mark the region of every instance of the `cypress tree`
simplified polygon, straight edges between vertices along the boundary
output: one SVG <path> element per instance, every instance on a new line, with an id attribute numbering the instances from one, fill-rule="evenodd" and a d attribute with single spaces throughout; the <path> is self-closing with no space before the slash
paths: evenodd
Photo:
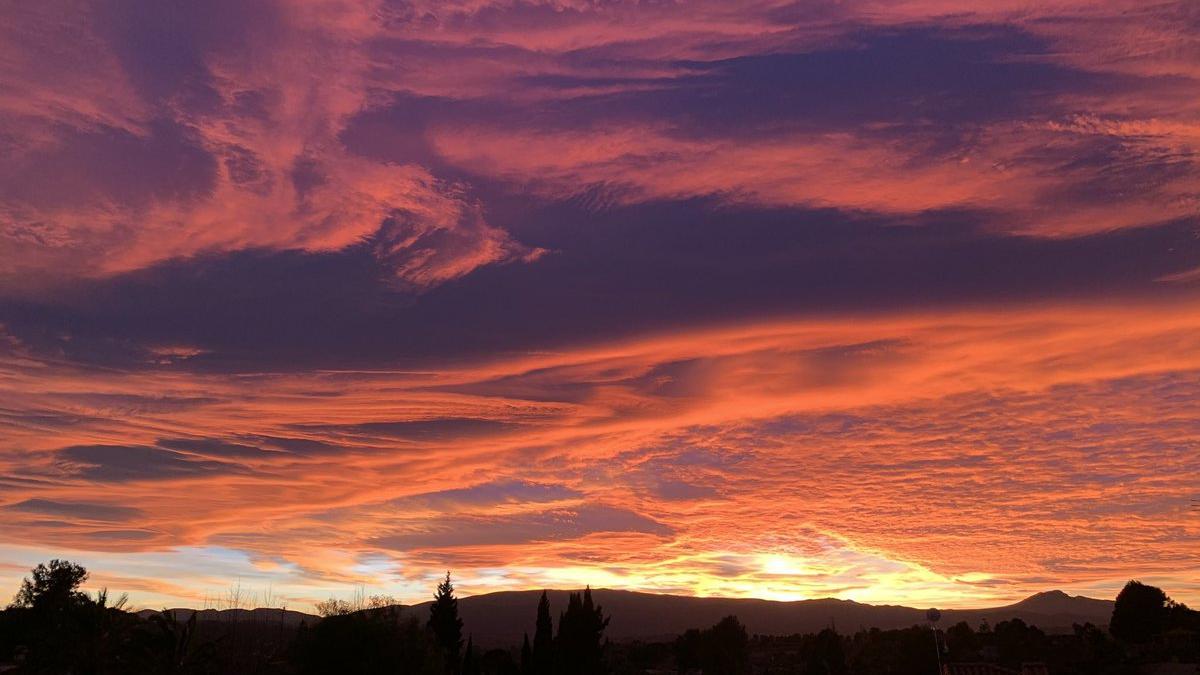
<path id="1" fill-rule="evenodd" d="M 480 675 L 479 663 L 475 651 L 473 644 L 473 640 L 469 635 L 463 659 L 462 670 L 462 675 Z"/>
<path id="2" fill-rule="evenodd" d="M 556 654 L 562 671 L 583 674 L 602 673 L 603 633 L 610 620 L 604 616 L 601 607 L 595 605 L 589 587 L 582 594 L 572 593 L 569 599 L 567 610 L 560 617 L 559 630 L 556 642 Z"/>
<path id="3" fill-rule="evenodd" d="M 547 592 L 544 590 L 538 605 L 535 633 L 532 652 L 532 674 L 537 675 L 549 675 L 553 670 L 554 663 L 553 648 L 553 626 L 550 611 L 550 606 Z"/>
<path id="4" fill-rule="evenodd" d="M 458 616 L 457 603 L 449 571 L 447 571 L 445 579 L 438 585 L 433 604 L 430 609 L 430 618 L 428 624 L 434 633 L 436 642 L 444 654 L 447 673 L 458 673 L 462 643 L 461 637 L 463 622 Z"/>
<path id="5" fill-rule="evenodd" d="M 532 675 L 533 662 L 532 651 L 527 631 L 524 635 L 523 644 L 521 649 L 520 662 L 520 672 L 524 675 Z"/>

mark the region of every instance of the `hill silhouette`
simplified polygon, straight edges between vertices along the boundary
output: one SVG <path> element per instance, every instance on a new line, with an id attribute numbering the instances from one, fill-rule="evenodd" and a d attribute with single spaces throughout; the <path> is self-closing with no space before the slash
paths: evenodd
<path id="1" fill-rule="evenodd" d="M 1072 596 L 1060 590 L 1054 590 L 1035 594 L 1003 609 L 1014 609 L 1024 612 L 1045 616 L 1086 614 L 1091 613 L 1097 616 L 1110 616 L 1115 602 L 1109 600 L 1097 599 L 1084 596 Z"/>
<path id="2" fill-rule="evenodd" d="M 688 629 L 713 625 L 725 616 L 736 615 L 751 634 L 780 635 L 817 632 L 834 624 L 839 630 L 852 631 L 862 628 L 894 629 L 925 623 L 926 608 L 868 604 L 830 598 L 793 601 L 663 595 L 619 590 L 593 589 L 595 599 L 613 618 L 605 634 L 612 640 L 657 639 L 677 635 Z M 974 626 L 985 620 L 992 624 L 1016 618 L 1050 631 L 1069 631 L 1073 623 L 1108 624 L 1114 602 L 1052 591 L 1037 594 L 1011 605 L 990 608 L 942 610 L 942 628 L 964 620 Z M 528 607 L 535 606 L 541 591 L 507 591 L 460 598 L 459 612 L 478 644 L 503 645 L 520 643 L 525 632 L 534 633 L 533 617 Z M 566 606 L 569 590 L 549 590 L 549 597 L 554 615 Z M 429 602 L 411 606 L 421 616 L 428 612 Z"/>
<path id="3" fill-rule="evenodd" d="M 126 611 L 124 596 L 113 601 L 104 589 L 93 594 L 80 590 L 89 575 L 83 566 L 56 558 L 31 570 L 11 604 L 0 612 L 0 672 L 189 674 L 256 673 L 263 675 L 371 675 L 388 672 L 427 675 L 601 675 L 619 673 L 703 672 L 709 675 L 792 672 L 810 675 L 932 673 L 945 664 L 967 667 L 968 672 L 1024 672 L 1026 664 L 1064 675 L 1143 672 L 1169 663 L 1195 669 L 1200 660 L 1200 613 L 1170 598 L 1164 590 L 1131 579 L 1112 602 L 1050 591 L 1001 607 L 942 610 L 820 599 L 786 602 L 752 599 L 686 597 L 611 590 L 501 592 L 458 599 L 449 572 L 439 584 L 435 602 L 405 606 L 379 595 L 316 603 L 319 616 L 282 608 Z M 928 617 L 937 616 L 941 629 L 931 632 Z"/>
<path id="4" fill-rule="evenodd" d="M 189 620 L 193 613 L 198 613 L 197 621 L 236 622 L 253 622 L 279 624 L 286 626 L 297 626 L 303 622 L 313 623 L 321 617 L 316 615 L 292 610 L 273 608 L 233 609 L 218 610 L 212 609 L 169 608 L 165 610 L 144 609 L 136 612 L 139 617 L 145 619 L 164 611 L 173 615 L 176 621 L 185 622 Z"/>
<path id="5" fill-rule="evenodd" d="M 688 629 L 713 625 L 725 616 L 736 614 L 751 634 L 782 635 L 817 632 L 832 625 L 847 632 L 865 628 L 895 629 L 925 623 L 926 609 L 895 605 L 874 605 L 830 598 L 793 601 L 666 595 L 595 588 L 593 596 L 613 618 L 606 633 L 613 640 L 653 640 L 673 637 Z M 1051 632 L 1069 630 L 1074 623 L 1107 624 L 1113 610 L 1113 601 L 1069 595 L 1061 591 L 1041 592 L 1011 605 L 973 609 L 944 609 L 939 625 L 945 628 L 962 620 L 975 627 L 985 620 L 992 624 L 1016 618 Z M 499 592 L 459 598 L 459 612 L 476 643 L 485 646 L 507 646 L 520 643 L 525 633 L 534 634 L 532 607 L 536 607 L 541 590 Z M 318 616 L 292 610 L 266 609 L 212 610 L 200 610 L 199 620 L 281 622 L 286 625 L 318 621 Z M 549 590 L 549 596 L 554 616 L 566 607 L 570 590 Z M 404 607 L 412 615 L 423 618 L 428 616 L 430 601 Z M 187 620 L 194 610 L 179 608 L 170 610 L 178 620 Z M 141 610 L 143 618 L 155 610 Z"/>

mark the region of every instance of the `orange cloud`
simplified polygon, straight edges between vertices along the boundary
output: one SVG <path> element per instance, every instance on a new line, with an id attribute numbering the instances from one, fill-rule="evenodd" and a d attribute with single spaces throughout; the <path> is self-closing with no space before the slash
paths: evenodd
<path id="1" fill-rule="evenodd" d="M 1199 601 L 1200 532 L 1188 505 L 1196 490 L 1200 321 L 1190 270 L 1161 276 L 1164 298 L 755 319 L 582 343 L 547 339 L 558 350 L 495 354 L 469 361 L 381 363 L 377 370 L 199 371 L 205 349 L 176 338 L 150 345 L 141 371 L 75 363 L 0 333 L 0 583 L 49 555 L 77 557 L 143 602 L 190 602 L 243 574 L 303 603 L 358 583 L 410 598 L 425 594 L 428 571 L 455 567 L 466 591 L 588 583 L 671 592 L 973 604 L 1010 599 L 1054 585 L 1109 594 L 1131 575 L 1155 575 L 1180 600 Z M 0 272 L 6 301 L 100 276 L 134 273 L 181 258 L 245 251 L 360 251 L 406 293 L 387 301 L 421 303 L 420 293 L 498 263 L 536 260 L 545 253 L 492 222 L 484 194 L 584 201 L 593 207 L 702 197 L 724 206 L 814 207 L 889 215 L 901 226 L 925 211 L 972 212 L 1002 236 L 1068 237 L 1194 219 L 1198 211 L 1196 30 L 1185 3 L 1003 2 L 966 6 L 950 0 L 731 3 L 461 2 L 234 2 L 193 17 L 149 3 L 123 5 L 137 20 L 70 2 L 22 5 L 0 29 Z M 890 54 L 919 56 L 898 102 L 874 92 Z M 751 104 L 793 85 L 784 66 L 804 67 L 825 101 L 801 88 L 758 108 Z M 15 303 L 24 336 L 46 333 L 29 307 Z M 860 74 L 843 89 L 816 86 L 841 74 L 826 56 Z M 983 62 L 993 79 L 965 83 L 951 76 Z M 364 132 L 356 125 L 373 114 L 383 121 Z M 955 72 L 933 69 L 949 52 Z"/>
<path id="2" fill-rule="evenodd" d="M 1044 236 L 1077 236 L 1195 216 L 1200 178 L 1188 159 L 1179 159 L 1176 175 L 1137 193 L 1121 193 L 1115 203 L 1092 195 L 1127 171 L 1129 181 L 1140 181 L 1135 167 L 1189 156 L 1198 126 L 1127 123 L 1093 124 L 1077 119 L 1038 127 L 1006 124 L 982 131 L 970 145 L 940 151 L 933 148 L 935 140 L 914 134 L 895 140 L 873 133 L 801 133 L 754 139 L 690 139 L 663 127 L 622 127 L 560 132 L 492 127 L 439 127 L 429 134 L 434 148 L 450 162 L 561 199 L 598 194 L 601 204 L 716 197 L 727 203 L 847 209 L 906 215 L 941 209 L 978 209 L 996 211 L 999 229 Z M 1111 134 L 1122 128 L 1133 138 L 1110 164 L 1081 166 L 1075 161 L 1095 134 Z M 1088 197 L 1070 195 L 1085 190 Z"/>
<path id="3" fill-rule="evenodd" d="M 1191 409 L 1200 361 L 1194 303 L 1142 306 L 1054 306 L 986 312 L 786 320 L 656 336 L 418 372 L 330 372 L 244 376 L 90 371 L 9 355 L 2 367 L 6 486 L 3 538 L 48 547 L 150 556 L 189 546 L 218 546 L 288 563 L 296 585 L 366 583 L 403 591 L 427 569 L 460 568 L 468 589 L 541 585 L 575 578 L 654 590 L 795 597 L 829 593 L 861 599 L 899 598 L 965 604 L 1012 598 L 1049 585 L 1114 588 L 1130 574 L 1173 574 L 1200 567 L 1187 500 L 1199 471 L 1193 451 L 1200 431 Z M 374 555 L 391 562 L 373 572 L 354 571 Z M 78 503 L 91 504 L 92 518 L 71 515 Z M 501 579 L 487 576 L 499 566 L 512 570 Z"/>

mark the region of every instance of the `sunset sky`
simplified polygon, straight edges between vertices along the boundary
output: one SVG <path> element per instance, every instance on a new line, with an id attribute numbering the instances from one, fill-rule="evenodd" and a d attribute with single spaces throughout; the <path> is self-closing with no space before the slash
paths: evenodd
<path id="1" fill-rule="evenodd" d="M 419 602 L 448 568 L 463 595 L 505 589 L 594 587 L 778 599 L 830 597 L 920 606 L 997 606 L 1049 588 L 1109 598 L 1131 577 L 1161 586 L 1176 599 L 1200 604 L 1200 5 L 1191 0 L 520 1 L 516 0 L 80 1 L 0 2 L 0 603 L 34 564 L 57 556 L 86 564 L 93 580 L 143 607 L 210 605 L 237 583 L 255 602 L 311 611 L 313 601 L 363 590 Z"/>

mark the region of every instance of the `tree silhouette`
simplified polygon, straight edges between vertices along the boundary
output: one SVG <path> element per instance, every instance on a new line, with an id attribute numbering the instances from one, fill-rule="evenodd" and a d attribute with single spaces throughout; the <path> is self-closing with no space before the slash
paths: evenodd
<path id="1" fill-rule="evenodd" d="M 1117 596 L 1109 628 L 1112 636 L 1130 643 L 1145 643 L 1163 631 L 1168 621 L 1170 610 L 1170 601 L 1165 592 L 1156 587 L 1147 585 L 1137 581 L 1129 581 Z"/>
<path id="2" fill-rule="evenodd" d="M 550 611 L 550 606 L 547 592 L 544 590 L 538 604 L 530 672 L 534 675 L 549 675 L 553 670 L 554 663 L 553 644 L 553 626 Z"/>
<path id="3" fill-rule="evenodd" d="M 464 654 L 461 672 L 464 675 L 480 675 L 480 665 L 473 643 L 473 638 L 469 636 Z"/>
<path id="4" fill-rule="evenodd" d="M 523 675 L 528 675 L 532 672 L 533 664 L 532 649 L 527 631 L 523 638 L 523 642 L 520 655 L 520 670 Z"/>
<path id="5" fill-rule="evenodd" d="M 700 667 L 701 633 L 699 629 L 692 628 L 687 630 L 676 639 L 674 645 L 674 652 L 678 673 L 686 673 Z"/>
<path id="6" fill-rule="evenodd" d="M 25 578 L 11 605 L 13 607 L 20 607 L 38 610 L 52 610 L 61 611 L 89 602 L 89 597 L 78 588 L 88 577 L 88 573 L 84 567 L 64 560 L 54 559 L 48 564 L 38 564 L 31 572 L 32 579 Z"/>
<path id="7" fill-rule="evenodd" d="M 952 661 L 977 661 L 980 646 L 978 637 L 973 629 L 964 621 L 960 621 L 947 629 L 945 634 L 948 658 Z"/>
<path id="8" fill-rule="evenodd" d="M 433 604 L 430 609 L 430 618 L 428 624 L 434 633 L 436 642 L 442 651 L 446 661 L 446 672 L 455 673 L 459 670 L 462 645 L 461 635 L 463 623 L 458 614 L 457 601 L 454 595 L 454 590 L 449 570 L 444 580 L 438 585 Z"/>
<path id="9" fill-rule="evenodd" d="M 1047 637 L 1041 629 L 1027 624 L 1020 618 L 1014 618 L 1009 620 L 997 622 L 992 631 L 995 645 L 1002 663 L 1012 668 L 1019 668 L 1021 663 L 1041 660 L 1041 656 L 1048 651 Z"/>
<path id="10" fill-rule="evenodd" d="M 565 612 L 561 615 L 556 643 L 556 655 L 560 663 L 562 672 L 586 674 L 602 672 L 603 633 L 610 620 L 604 616 L 602 608 L 594 604 L 589 586 L 583 593 L 572 593 L 569 597 L 568 606 Z"/>
<path id="11" fill-rule="evenodd" d="M 147 637 L 153 644 L 151 652 L 156 655 L 152 660 L 151 670 L 164 673 L 182 673 L 205 672 L 211 670 L 216 657 L 215 644 L 211 642 L 200 642 L 196 641 L 198 612 L 192 612 L 187 621 L 181 623 L 177 619 L 174 612 L 164 611 L 152 615 L 148 622 L 157 629 Z"/>
<path id="12" fill-rule="evenodd" d="M 502 648 L 494 648 L 483 653 L 479 660 L 479 671 L 488 675 L 520 675 L 521 671 L 512 654 L 509 650 Z"/>
<path id="13" fill-rule="evenodd" d="M 124 611 L 125 597 L 109 605 L 107 591 L 101 590 L 94 599 L 78 589 L 88 577 L 86 569 L 74 563 L 56 559 L 47 564 L 38 564 L 22 584 L 0 625 L 0 633 L 7 633 L 0 642 L 22 647 L 27 653 L 23 672 L 45 673 L 94 672 L 116 667 L 129 658 L 127 646 L 130 636 L 130 629 L 137 620 L 135 616 Z"/>
<path id="14" fill-rule="evenodd" d="M 735 616 L 729 615 L 710 628 L 704 630 L 690 629 L 680 636 L 675 643 L 675 654 L 678 670 L 682 673 L 697 669 L 706 675 L 741 675 L 750 672 L 749 636 L 745 628 Z"/>
<path id="15" fill-rule="evenodd" d="M 848 672 L 841 638 L 835 630 L 827 628 L 819 632 L 811 643 L 810 650 L 805 660 L 804 675 L 844 675 Z"/>
<path id="16" fill-rule="evenodd" d="M 393 608 L 365 610 L 323 618 L 309 629 L 303 630 L 297 636 L 296 658 L 300 675 L 326 675 L 333 672 L 342 675 L 374 675 L 378 673 L 407 673 L 430 675 L 445 671 L 446 666 L 442 651 L 416 617 L 402 618 L 400 612 Z"/>
<path id="17" fill-rule="evenodd" d="M 438 586 L 427 623 L 405 614 L 386 598 L 325 603 L 328 616 L 293 627 L 253 620 L 228 621 L 194 612 L 185 622 L 168 612 L 140 616 L 124 609 L 122 602 L 110 603 L 106 591 L 89 595 L 80 589 L 89 576 L 83 567 L 60 559 L 34 567 L 7 608 L 0 611 L 0 671 L 15 666 L 19 673 L 97 675 L 141 673 L 148 675 L 213 675 L 227 673 L 373 675 L 377 673 L 411 673 L 415 675 L 595 675 L 606 672 L 660 672 L 670 654 L 670 642 L 609 644 L 604 637 L 609 621 L 588 588 L 571 594 L 556 626 L 552 621 L 547 591 L 539 599 L 535 634 L 522 636 L 519 669 L 512 647 L 480 651 L 471 637 L 461 640 L 463 626 L 449 573 Z M 1012 670 L 1027 662 L 1044 662 L 1051 672 L 1067 675 L 1117 675 L 1160 663 L 1194 663 L 1200 660 L 1200 613 L 1170 599 L 1161 589 L 1132 580 L 1117 597 L 1109 631 L 1091 624 L 1075 625 L 1071 634 L 1048 633 L 1015 617 L 975 631 L 963 621 L 946 630 L 951 662 L 981 661 Z M 730 615 L 708 629 L 691 629 L 674 641 L 679 671 L 718 675 L 750 674 L 752 662 L 770 670 L 805 675 L 887 675 L 934 672 L 936 663 L 925 626 L 888 630 L 873 628 L 843 638 L 831 629 L 802 635 L 758 635 L 752 641 L 739 619 Z"/>
<path id="18" fill-rule="evenodd" d="M 705 643 L 701 656 L 701 666 L 706 675 L 736 675 L 750 672 L 749 663 L 749 638 L 746 629 L 735 616 L 727 616 L 706 632 L 702 639 Z"/>

